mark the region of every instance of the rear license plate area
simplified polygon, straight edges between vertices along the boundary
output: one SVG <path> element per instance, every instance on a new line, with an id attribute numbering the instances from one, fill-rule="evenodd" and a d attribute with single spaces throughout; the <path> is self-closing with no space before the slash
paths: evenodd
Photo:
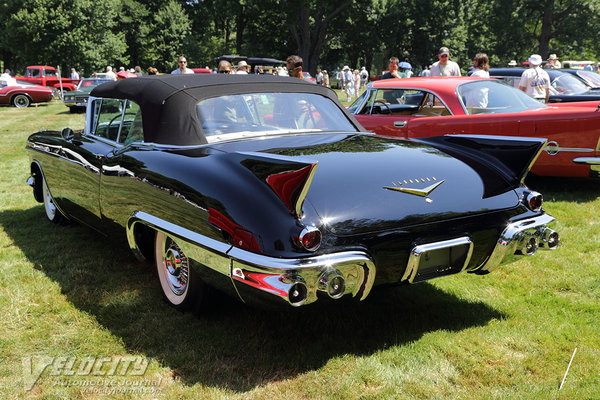
<path id="1" fill-rule="evenodd" d="M 462 237 L 455 239 L 418 245 L 411 250 L 406 270 L 402 280 L 414 283 L 425 281 L 434 278 L 459 273 L 465 269 L 471 257 L 473 245 L 469 237 Z"/>

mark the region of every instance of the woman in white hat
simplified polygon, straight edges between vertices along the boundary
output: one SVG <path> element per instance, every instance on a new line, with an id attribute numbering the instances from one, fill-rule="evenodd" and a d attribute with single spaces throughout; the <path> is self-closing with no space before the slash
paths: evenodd
<path id="1" fill-rule="evenodd" d="M 547 72 L 540 68 L 542 61 L 541 55 L 533 54 L 528 60 L 531 66 L 532 67 L 524 71 L 521 77 L 519 88 L 532 97 L 542 102 L 547 103 L 549 96 L 550 78 Z"/>

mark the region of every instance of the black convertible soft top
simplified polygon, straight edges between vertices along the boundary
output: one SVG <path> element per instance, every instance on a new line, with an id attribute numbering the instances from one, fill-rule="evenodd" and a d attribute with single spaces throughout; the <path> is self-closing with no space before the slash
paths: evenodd
<path id="1" fill-rule="evenodd" d="M 335 93 L 329 88 L 305 82 L 301 79 L 268 75 L 187 74 L 189 75 L 165 75 L 131 78 L 102 84 L 92 90 L 91 96 L 107 98 L 128 99 L 137 103 L 142 111 L 144 140 L 148 142 L 181 145 L 193 145 L 207 143 L 197 117 L 196 106 L 201 99 L 226 95 L 249 93 L 292 92 L 315 93 L 329 98 L 337 104 L 359 130 L 365 131 L 339 102 Z"/>

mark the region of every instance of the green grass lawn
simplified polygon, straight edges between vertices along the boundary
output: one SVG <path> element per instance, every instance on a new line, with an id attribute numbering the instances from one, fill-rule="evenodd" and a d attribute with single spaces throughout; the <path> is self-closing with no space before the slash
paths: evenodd
<path id="1" fill-rule="evenodd" d="M 413 286 L 397 287 L 373 292 L 366 301 L 279 312 L 254 310 L 226 297 L 216 296 L 212 310 L 198 316 L 174 311 L 161 300 L 161 291 L 152 269 L 134 259 L 124 237 L 106 238 L 80 225 L 55 226 L 46 220 L 43 207 L 33 199 L 30 187 L 25 184 L 29 171 L 24 145 L 29 134 L 39 129 L 82 128 L 83 114 L 71 114 L 59 101 L 26 109 L 0 108 L 0 399 L 42 398 L 51 399 L 155 398 L 160 399 L 499 399 L 598 399 L 600 390 L 600 183 L 562 179 L 531 179 L 527 184 L 546 195 L 545 209 L 559 220 L 554 227 L 562 234 L 562 248 L 503 266 L 487 276 L 462 274 Z M 150 361 L 142 375 L 109 373 L 106 366 L 98 372 L 85 375 L 85 360 L 118 360 L 118 356 Z M 57 357 L 32 386 L 28 360 L 35 369 L 44 357 Z M 576 352 L 562 391 L 560 385 L 575 348 Z"/>

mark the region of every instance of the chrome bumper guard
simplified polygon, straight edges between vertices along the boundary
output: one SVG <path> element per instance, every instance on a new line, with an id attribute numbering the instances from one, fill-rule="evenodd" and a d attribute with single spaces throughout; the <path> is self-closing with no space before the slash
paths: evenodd
<path id="1" fill-rule="evenodd" d="M 332 298 L 337 299 L 347 294 L 364 300 L 372 288 L 375 278 L 375 266 L 372 260 L 366 253 L 359 251 L 350 251 L 310 257 L 288 259 L 265 256 L 231 246 L 142 212 L 135 212 L 129 220 L 127 226 L 127 236 L 130 247 L 139 258 L 144 259 L 137 247 L 134 233 L 136 224 L 141 223 L 173 237 L 187 257 L 206 267 L 218 272 L 230 278 L 240 297 L 244 300 L 240 292 L 239 285 L 247 286 L 278 297 L 293 306 L 299 306 L 317 301 L 317 292 L 322 292 Z"/>
<path id="2" fill-rule="evenodd" d="M 533 218 L 517 221 L 508 225 L 502 233 L 492 253 L 487 261 L 478 269 L 474 272 L 481 273 L 489 273 L 500 265 L 514 261 L 520 256 L 530 256 L 535 254 L 538 249 L 547 250 L 554 250 L 558 248 L 560 243 L 560 235 L 556 232 L 546 226 L 556 219 L 548 214 L 544 214 Z"/>

